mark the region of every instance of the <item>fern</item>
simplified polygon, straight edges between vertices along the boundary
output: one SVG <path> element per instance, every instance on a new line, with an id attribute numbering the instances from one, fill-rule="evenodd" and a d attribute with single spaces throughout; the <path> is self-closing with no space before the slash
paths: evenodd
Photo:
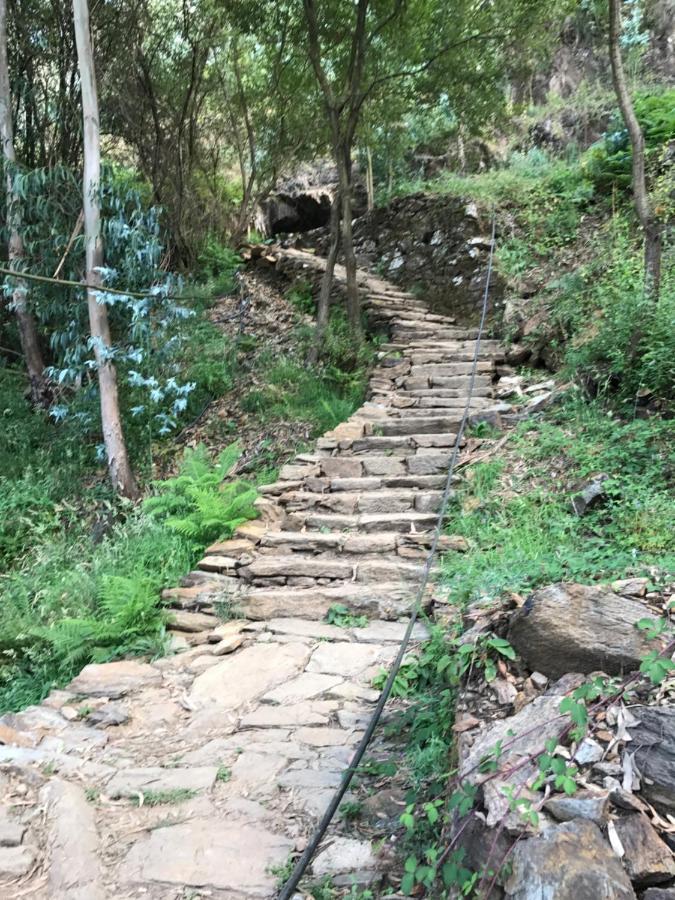
<path id="1" fill-rule="evenodd" d="M 231 536 L 237 527 L 258 514 L 254 504 L 257 494 L 254 486 L 242 481 L 224 483 L 242 452 L 236 442 L 223 449 L 215 464 L 211 463 L 205 447 L 201 444 L 192 450 L 187 450 L 179 473 L 176 477 L 156 483 L 157 494 L 145 501 L 144 511 L 153 517 L 162 520 L 166 527 L 198 545 L 203 545 L 218 538 Z"/>
<path id="2" fill-rule="evenodd" d="M 104 662 L 127 654 L 156 653 L 163 640 L 165 618 L 160 606 L 157 592 L 142 575 L 129 577 L 105 575 L 100 583 L 96 614 L 89 618 L 68 618 L 57 621 L 50 626 L 31 629 L 31 634 L 49 644 L 61 667 L 66 672 L 77 669 L 89 662 Z"/>

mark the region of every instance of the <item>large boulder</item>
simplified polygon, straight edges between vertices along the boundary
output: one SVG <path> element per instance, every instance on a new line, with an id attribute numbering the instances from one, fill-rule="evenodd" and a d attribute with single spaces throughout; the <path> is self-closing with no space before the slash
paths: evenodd
<path id="1" fill-rule="evenodd" d="M 630 708 L 632 715 L 638 720 L 639 724 L 629 729 L 632 739 L 631 749 L 635 750 L 635 763 L 641 775 L 641 793 L 650 802 L 664 812 L 675 816 L 675 708 L 638 706 Z"/>
<path id="2" fill-rule="evenodd" d="M 559 900 L 635 900 L 636 896 L 627 875 L 597 826 L 588 820 L 575 820 L 549 829 L 541 835 L 517 843 L 511 858 L 511 873 L 505 884 L 506 897 L 512 900 L 542 900 L 548 898 Z"/>
<path id="3" fill-rule="evenodd" d="M 654 647 L 636 627 L 637 622 L 649 614 L 644 605 L 619 596 L 605 588 L 568 583 L 557 583 L 535 591 L 512 618 L 507 638 L 531 668 L 555 679 L 570 671 L 588 673 L 599 671 L 614 675 L 637 669 L 642 658 Z"/>

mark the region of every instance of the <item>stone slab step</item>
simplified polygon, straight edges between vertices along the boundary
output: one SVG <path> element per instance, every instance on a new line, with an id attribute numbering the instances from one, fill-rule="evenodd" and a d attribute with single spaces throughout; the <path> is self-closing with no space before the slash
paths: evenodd
<path id="1" fill-rule="evenodd" d="M 385 559 L 363 555 L 358 558 L 339 558 L 328 552 L 320 555 L 304 556 L 297 554 L 283 555 L 267 554 L 259 556 L 250 565 L 240 568 L 239 573 L 241 578 L 255 585 L 257 579 L 279 578 L 300 578 L 338 580 L 350 584 L 355 582 L 362 583 L 381 582 L 386 580 L 407 581 L 421 580 L 423 569 L 421 564 L 401 560 Z"/>
<path id="2" fill-rule="evenodd" d="M 434 433 L 450 433 L 459 426 L 460 420 L 456 415 L 452 418 L 430 417 L 426 415 L 404 415 L 397 417 L 391 417 L 377 424 L 383 435 L 407 435 L 415 433 L 425 434 Z M 401 413 L 410 413 L 414 410 L 400 410 Z"/>
<path id="3" fill-rule="evenodd" d="M 314 512 L 299 512 L 288 514 L 287 523 L 289 528 L 328 529 L 334 531 L 359 531 L 363 533 L 387 532 L 396 531 L 404 533 L 411 532 L 426 531 L 434 528 L 437 521 L 437 515 L 433 513 L 411 512 L 354 515 Z"/>
<path id="4" fill-rule="evenodd" d="M 304 509 L 323 510 L 346 514 L 399 512 L 410 510 L 425 512 L 432 512 L 439 508 L 442 491 L 419 491 L 411 489 L 381 489 L 362 492 L 327 492 L 317 493 L 309 491 L 291 491 L 281 495 L 279 499 L 288 512 Z"/>
<path id="5" fill-rule="evenodd" d="M 410 402 L 423 399 L 428 400 L 452 400 L 456 404 L 461 406 L 466 402 L 467 398 L 466 390 L 447 388 L 425 388 L 410 391 L 406 390 L 397 390 L 393 398 L 400 398 L 401 402 Z M 474 385 L 473 397 L 474 401 L 478 399 L 489 402 L 495 402 L 492 396 L 492 389 L 487 377 L 483 386 Z"/>
<path id="6" fill-rule="evenodd" d="M 442 447 L 453 446 L 457 438 L 456 432 L 450 432 L 436 433 L 433 437 L 425 433 L 406 435 L 374 435 L 349 441 L 339 441 L 336 451 L 340 459 L 346 456 L 359 457 L 365 454 L 380 454 L 395 450 L 396 455 L 409 455 L 416 452 L 417 448 L 424 447 L 437 446 Z M 431 414 L 427 413 L 427 418 Z"/>
<path id="7" fill-rule="evenodd" d="M 410 370 L 410 377 L 431 376 L 438 376 L 445 377 L 461 375 L 470 375 L 474 365 L 470 362 L 451 362 L 449 363 L 426 363 L 418 365 L 413 365 Z M 477 373 L 491 373 L 494 369 L 493 361 L 481 358 L 477 361 L 476 370 Z"/>
<path id="8" fill-rule="evenodd" d="M 409 612 L 415 596 L 415 586 L 409 583 L 393 582 L 383 582 L 377 585 L 367 585 L 352 583 L 335 586 L 319 586 L 305 589 L 280 587 L 272 589 L 252 588 L 247 591 L 240 604 L 243 613 L 248 619 L 259 620 L 280 617 L 289 617 L 316 620 L 324 619 L 332 605 L 339 604 L 345 606 L 351 611 L 374 619 L 395 620 Z"/>
<path id="9" fill-rule="evenodd" d="M 432 375 L 407 376 L 403 381 L 401 387 L 406 391 L 415 393 L 419 390 L 448 389 L 458 390 L 466 394 L 470 383 L 470 375 L 440 376 Z M 490 375 L 483 375 L 479 373 L 476 377 L 476 389 L 491 389 L 492 381 Z"/>
<path id="10" fill-rule="evenodd" d="M 322 554 L 330 552 L 338 556 L 359 557 L 365 555 L 371 558 L 376 554 L 396 554 L 409 558 L 419 558 L 425 556 L 432 543 L 434 532 L 430 530 L 416 533 L 384 532 L 365 534 L 354 534 L 341 532 L 293 531 L 268 532 L 261 540 L 259 549 L 262 554 L 273 553 L 286 555 L 293 554 Z M 468 544 L 464 538 L 457 536 L 441 535 L 439 539 L 439 547 L 445 550 L 466 551 Z"/>

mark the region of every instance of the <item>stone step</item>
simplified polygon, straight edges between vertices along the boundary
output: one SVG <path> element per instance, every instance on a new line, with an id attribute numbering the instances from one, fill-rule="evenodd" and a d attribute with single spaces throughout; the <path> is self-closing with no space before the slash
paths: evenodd
<path id="1" fill-rule="evenodd" d="M 432 543 L 434 532 L 430 530 L 416 533 L 382 532 L 366 534 L 351 534 L 338 531 L 332 532 L 304 531 L 277 531 L 269 532 L 261 539 L 258 550 L 262 555 L 270 553 L 281 555 L 298 554 L 310 555 L 330 552 L 338 556 L 356 557 L 367 556 L 372 559 L 375 554 L 396 554 L 404 558 L 420 559 L 425 557 Z M 468 546 L 466 540 L 459 536 L 440 535 L 439 540 L 439 548 L 447 551 L 452 550 L 464 553 Z"/>
<path id="2" fill-rule="evenodd" d="M 271 554 L 260 555 L 251 564 L 241 567 L 238 571 L 239 577 L 255 586 L 262 579 L 319 579 L 319 585 L 325 585 L 330 581 L 342 581 L 348 583 L 364 583 L 381 582 L 386 580 L 407 581 L 420 581 L 423 573 L 423 566 L 418 563 L 401 560 L 383 559 L 377 556 L 362 555 L 357 558 L 337 557 L 331 552 L 311 556 Z M 294 581 L 294 586 L 301 587 L 301 583 Z"/>
<path id="3" fill-rule="evenodd" d="M 460 420 L 457 416 L 450 418 L 419 416 L 403 416 L 401 417 L 390 417 L 378 423 L 379 430 L 385 435 L 407 435 L 415 433 L 424 434 L 442 432 L 446 433 L 458 427 Z M 400 410 L 400 412 L 412 412 L 412 410 Z"/>
<path id="4" fill-rule="evenodd" d="M 421 447 L 444 446 L 453 446 L 456 440 L 456 435 L 453 431 L 432 435 L 427 434 L 397 435 L 373 435 L 349 440 L 332 442 L 336 445 L 331 448 L 333 453 L 339 453 L 341 458 L 347 455 L 355 457 L 365 454 L 380 454 L 389 451 L 395 451 L 394 455 L 409 455 Z M 319 465 L 325 471 L 329 471 L 332 464 L 323 459 Z M 340 469 L 340 464 L 335 464 L 336 469 Z M 336 475 L 345 474 L 336 470 Z M 336 459 L 335 455 L 326 459 Z"/>
<path id="5" fill-rule="evenodd" d="M 361 492 L 328 492 L 316 493 L 309 490 L 301 491 L 290 491 L 280 495 L 279 502 L 285 506 L 287 512 L 306 509 L 335 512 L 345 514 L 400 512 L 411 510 L 422 512 L 432 512 L 439 508 L 442 491 L 419 491 L 411 489 L 381 489 Z"/>
<path id="6" fill-rule="evenodd" d="M 445 487 L 446 477 L 444 473 L 419 475 L 409 474 L 351 477 L 318 477 L 309 479 L 305 482 L 299 481 L 292 482 L 280 481 L 260 487 L 260 491 L 267 495 L 277 496 L 289 491 L 308 489 L 317 492 L 358 492 L 377 491 L 387 488 L 401 489 L 410 488 L 421 490 L 441 490 Z M 460 476 L 453 476 L 453 482 L 460 482 Z"/>
<path id="7" fill-rule="evenodd" d="M 244 617 L 257 620 L 288 616 L 312 620 L 322 620 L 335 603 L 346 607 L 351 611 L 374 619 L 395 620 L 409 612 L 417 591 L 412 583 L 390 582 L 382 582 L 377 585 L 350 583 L 337 586 L 318 586 L 310 588 L 251 588 L 242 595 L 239 606 Z"/>
<path id="8" fill-rule="evenodd" d="M 294 512 L 287 516 L 287 528 L 292 529 L 325 529 L 341 531 L 359 531 L 366 533 L 397 531 L 401 533 L 423 531 L 435 528 L 438 516 L 434 513 L 408 512 L 377 514 L 366 514 L 354 515 L 314 512 Z"/>
<path id="9" fill-rule="evenodd" d="M 401 386 L 404 391 L 416 392 L 420 390 L 443 389 L 453 389 L 462 391 L 466 394 L 470 381 L 470 374 L 463 374 L 454 376 L 422 375 L 409 376 L 404 379 Z M 475 380 L 475 388 L 491 388 L 492 380 L 490 376 L 478 373 Z"/>
<path id="10" fill-rule="evenodd" d="M 424 429 L 429 426 L 423 418 L 406 420 L 390 419 L 382 420 L 378 425 L 379 429 L 386 432 L 385 436 L 391 435 L 415 438 L 416 449 L 409 447 L 408 453 L 403 442 L 400 449 L 379 455 L 372 453 L 354 454 L 347 448 L 336 456 L 326 457 L 318 463 L 307 467 L 303 477 L 295 478 L 299 467 L 290 465 L 282 467 L 278 481 L 311 484 L 315 478 L 357 478 L 375 476 L 429 475 L 435 472 L 419 462 L 421 456 L 442 456 L 445 460 L 449 459 L 448 450 L 454 443 L 453 433 L 442 429 L 440 423 L 458 425 L 459 416 L 452 420 L 433 418 L 431 428 L 438 427 L 438 432 L 431 431 L 424 433 Z M 287 477 L 290 470 L 292 477 Z"/>
<path id="11" fill-rule="evenodd" d="M 399 389 L 395 392 L 395 396 L 399 396 L 404 399 L 411 398 L 420 398 L 455 399 L 465 403 L 467 396 L 467 391 L 466 387 L 451 388 L 437 388 L 424 388 L 411 390 Z M 477 375 L 473 391 L 474 398 L 478 397 L 491 399 L 492 387 L 490 376 Z"/>
<path id="12" fill-rule="evenodd" d="M 410 487 L 425 490 L 442 490 L 445 486 L 447 475 L 443 474 L 372 476 L 359 479 L 351 478 L 333 478 L 329 483 L 330 491 L 377 490 L 387 487 L 396 488 Z M 453 482 L 460 482 L 460 476 L 453 477 Z"/>
<path id="13" fill-rule="evenodd" d="M 441 327 L 434 323 L 419 323 L 413 327 L 408 323 L 402 321 L 398 322 L 394 321 L 392 325 L 392 333 L 395 343 L 405 343 L 409 346 L 417 341 L 433 340 L 437 342 L 454 341 L 475 341 L 478 337 L 478 330 L 453 326 Z"/>
<path id="14" fill-rule="evenodd" d="M 470 375 L 473 369 L 473 363 L 468 362 L 428 363 L 417 365 L 412 365 L 410 372 L 410 377 L 425 377 L 436 376 L 445 377 L 463 375 Z M 476 368 L 476 373 L 491 373 L 494 369 L 493 361 L 481 358 L 477 361 Z"/>

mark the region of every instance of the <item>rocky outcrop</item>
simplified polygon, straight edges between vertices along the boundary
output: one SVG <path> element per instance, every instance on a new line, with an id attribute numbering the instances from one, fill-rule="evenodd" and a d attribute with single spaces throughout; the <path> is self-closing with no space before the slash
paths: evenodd
<path id="1" fill-rule="evenodd" d="M 424 298 L 435 311 L 470 318 L 476 314 L 485 288 L 486 271 L 490 242 L 490 220 L 488 215 L 481 214 L 474 203 L 454 197 L 417 194 L 396 199 L 355 219 L 353 227 L 355 248 L 358 263 L 362 268 L 382 273 L 384 277 Z M 493 272 L 491 284 L 491 307 L 493 311 L 501 299 L 503 288 L 499 276 Z M 323 253 L 327 248 L 327 236 L 324 232 L 307 236 Z"/>

